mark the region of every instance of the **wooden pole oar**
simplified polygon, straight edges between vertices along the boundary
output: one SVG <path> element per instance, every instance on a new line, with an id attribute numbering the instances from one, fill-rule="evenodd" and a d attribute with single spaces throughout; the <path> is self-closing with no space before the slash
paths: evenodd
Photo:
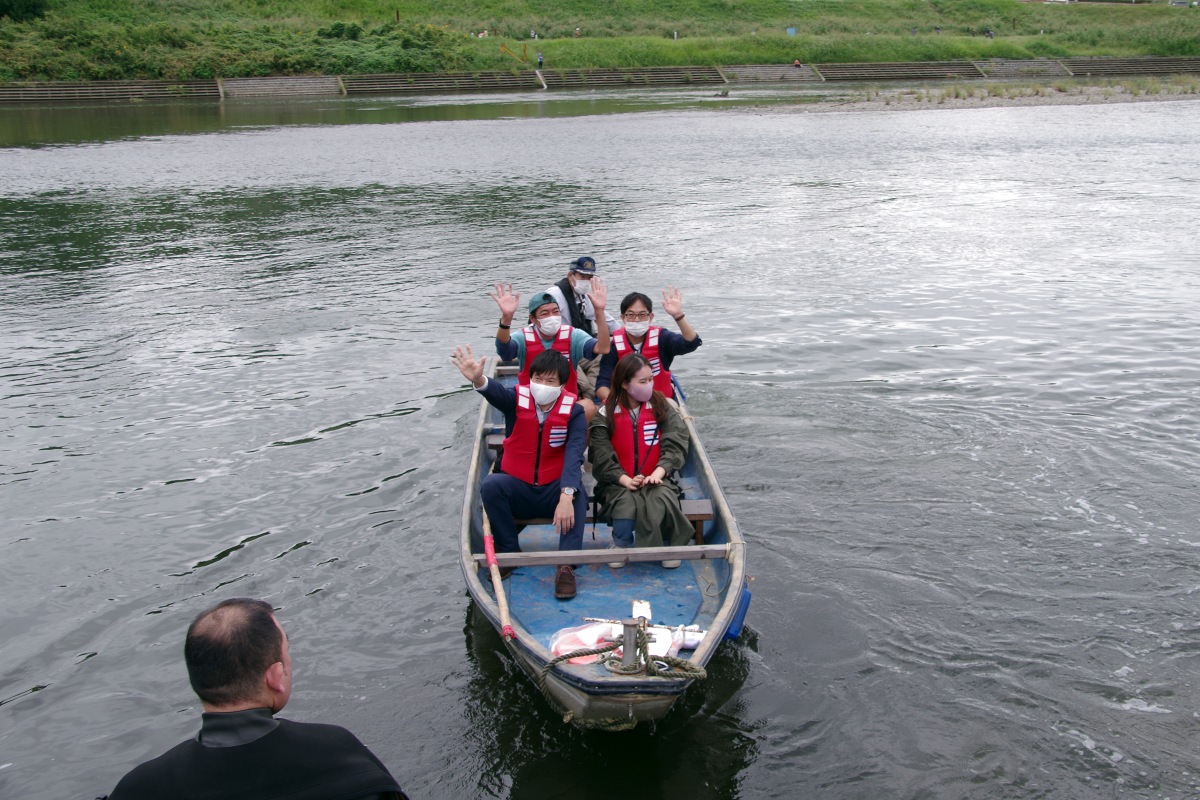
<path id="1" fill-rule="evenodd" d="M 507 640 L 515 640 L 516 635 L 511 623 L 507 600 L 497 562 L 490 522 L 485 509 L 482 513 L 484 547 L 492 583 L 499 608 L 502 627 L 502 637 Z"/>

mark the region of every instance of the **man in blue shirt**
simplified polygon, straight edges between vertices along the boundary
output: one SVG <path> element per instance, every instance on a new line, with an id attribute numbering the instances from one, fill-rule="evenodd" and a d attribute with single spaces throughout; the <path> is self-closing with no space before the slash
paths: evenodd
<path id="1" fill-rule="evenodd" d="M 503 360 L 517 360 L 521 371 L 518 383 L 528 386 L 529 380 L 527 364 L 531 358 L 546 350 L 556 350 L 568 358 L 571 368 L 570 376 L 564 387 L 573 394 L 578 394 L 578 380 L 575 367 L 583 360 L 595 359 L 609 352 L 611 345 L 610 333 L 604 313 L 607 297 L 607 287 L 601 279 L 593 277 L 590 297 L 596 316 L 597 337 L 591 337 L 584 331 L 563 324 L 562 313 L 557 303 L 548 292 L 535 293 L 528 304 L 529 324 L 519 330 L 516 336 L 511 334 L 511 324 L 519 307 L 519 295 L 513 293 L 511 285 L 497 284 L 489 294 L 502 310 L 495 341 L 497 355 Z M 590 421 L 595 412 L 595 403 L 581 398 L 580 403 Z"/>

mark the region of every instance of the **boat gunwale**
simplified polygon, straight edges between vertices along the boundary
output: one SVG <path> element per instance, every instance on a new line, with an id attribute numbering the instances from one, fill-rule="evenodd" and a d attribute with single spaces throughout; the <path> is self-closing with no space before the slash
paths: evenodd
<path id="1" fill-rule="evenodd" d="M 729 576 L 722 604 L 713 616 L 713 624 L 690 660 L 702 668 L 713 657 L 736 613 L 745 583 L 745 542 L 725 498 L 683 399 L 682 392 L 677 391 L 680 414 L 688 430 L 697 473 L 714 507 L 715 519 L 719 519 L 725 530 Z M 478 608 L 499 633 L 501 624 L 498 604 L 481 580 L 471 539 L 475 511 L 483 514 L 479 493 L 481 465 L 486 462 L 487 438 L 493 426 L 489 424 L 490 407 L 486 399 L 481 397 L 473 438 L 473 450 L 464 493 L 460 530 L 460 564 L 468 592 Z M 682 676 L 628 676 L 616 674 L 597 677 L 584 675 L 565 664 L 557 664 L 546 678 L 569 685 L 586 693 L 608 697 L 624 695 L 679 695 L 696 679 Z M 520 665 L 535 669 L 544 668 L 553 658 L 551 651 L 514 617 L 510 621 L 516 635 L 514 640 L 501 638 Z M 497 373 L 497 361 L 491 360 L 485 375 L 494 379 Z"/>

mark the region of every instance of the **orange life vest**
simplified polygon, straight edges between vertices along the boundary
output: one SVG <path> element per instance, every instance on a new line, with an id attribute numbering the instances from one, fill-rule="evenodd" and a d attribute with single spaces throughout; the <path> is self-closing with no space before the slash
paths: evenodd
<path id="1" fill-rule="evenodd" d="M 564 391 L 578 395 L 578 381 L 574 364 L 571 359 L 571 339 L 574 328 L 568 325 L 562 325 L 553 340 L 552 348 L 565 356 L 570 364 L 570 368 L 568 380 L 563 386 Z M 524 365 L 518 377 L 518 385 L 527 386 L 530 382 L 530 375 L 529 368 L 534 358 L 545 350 L 540 334 L 532 324 L 521 329 L 525 339 L 525 356 Z"/>
<path id="2" fill-rule="evenodd" d="M 501 471 L 532 485 L 541 486 L 558 481 L 563 473 L 570 415 L 577 398 L 574 394 L 564 391 L 549 412 L 544 422 L 539 423 L 531 390 L 526 386 L 518 386 L 517 391 L 517 405 L 514 425 L 511 434 L 505 439 L 501 463 Z"/>
<path id="3" fill-rule="evenodd" d="M 611 442 L 623 470 L 628 476 L 649 475 L 658 465 L 660 450 L 660 433 L 651 403 L 647 402 L 642 406 L 637 419 L 636 430 L 629 412 L 618 403 L 614 411 Z"/>
<path id="4" fill-rule="evenodd" d="M 662 368 L 659 347 L 659 334 L 662 328 L 657 326 L 651 326 L 644 338 L 640 352 L 650 363 L 654 379 L 654 388 L 668 398 L 675 398 L 671 372 Z M 622 329 L 612 334 L 612 342 L 618 361 L 631 353 L 636 352 L 625 331 Z"/>

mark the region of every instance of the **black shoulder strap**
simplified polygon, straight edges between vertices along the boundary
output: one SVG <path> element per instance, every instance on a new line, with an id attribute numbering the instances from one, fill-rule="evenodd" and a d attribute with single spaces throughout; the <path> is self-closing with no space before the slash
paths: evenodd
<path id="1" fill-rule="evenodd" d="M 570 283 L 569 278 L 564 278 L 554 285 L 561 291 L 567 305 L 572 327 L 579 328 L 594 337 L 595 334 L 591 321 L 584 317 L 581 310 L 581 302 Z"/>

